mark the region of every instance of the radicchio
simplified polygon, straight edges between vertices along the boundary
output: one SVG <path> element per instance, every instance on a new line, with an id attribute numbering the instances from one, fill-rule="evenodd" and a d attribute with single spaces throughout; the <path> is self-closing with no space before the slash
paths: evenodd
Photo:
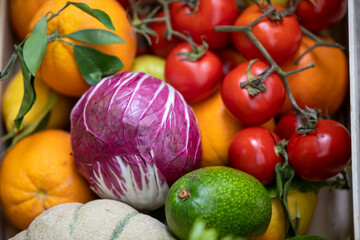
<path id="1" fill-rule="evenodd" d="M 125 202 L 139 210 L 153 210 L 163 205 L 169 188 L 177 179 L 188 172 L 200 167 L 201 163 L 201 139 L 197 120 L 193 112 L 180 93 L 175 90 L 172 86 L 150 75 L 138 72 L 124 72 L 104 79 L 96 85 L 89 88 L 78 101 L 71 113 L 71 132 L 73 152 L 76 166 L 78 170 L 88 181 L 93 191 L 103 198 L 115 199 Z"/>

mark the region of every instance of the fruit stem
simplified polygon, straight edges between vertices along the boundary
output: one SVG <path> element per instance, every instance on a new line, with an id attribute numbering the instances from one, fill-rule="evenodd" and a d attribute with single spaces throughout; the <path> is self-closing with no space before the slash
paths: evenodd
<path id="1" fill-rule="evenodd" d="M 346 48 L 340 44 L 336 42 L 331 42 L 325 41 L 320 38 L 313 33 L 302 26 L 301 27 L 301 31 L 306 35 L 315 41 L 315 44 L 310 47 L 303 52 L 297 59 L 295 62 L 295 65 L 297 65 L 300 61 L 307 53 L 311 51 L 315 48 L 321 46 L 330 47 L 334 47 L 339 48 L 343 50 Z"/>
<path id="2" fill-rule="evenodd" d="M 265 48 L 256 37 L 252 31 L 252 26 L 257 23 L 265 17 L 271 16 L 276 10 L 274 6 L 269 6 L 262 15 L 249 24 L 244 26 L 232 26 L 234 25 L 226 26 L 219 26 L 215 27 L 214 32 L 240 32 L 246 34 L 262 54 L 270 65 L 270 69 L 267 71 L 276 71 L 280 76 L 282 80 L 286 90 L 291 104 L 297 113 L 305 116 L 308 114 L 304 110 L 300 108 L 292 94 L 290 87 L 287 80 L 287 76 L 303 71 L 314 66 L 313 63 L 307 66 L 299 69 L 295 71 L 288 72 L 284 72 L 274 60 Z M 269 74 L 265 74 L 261 77 L 263 82 Z"/>
<path id="3" fill-rule="evenodd" d="M 181 187 L 180 192 L 178 195 L 178 196 L 180 200 L 180 201 L 184 201 L 190 197 L 191 195 L 190 191 L 187 189 L 185 189 Z"/>
<path id="4" fill-rule="evenodd" d="M 167 33 L 167 39 L 170 40 L 171 40 L 172 35 L 173 35 L 189 43 L 191 47 L 193 52 L 200 57 L 206 52 L 198 48 L 189 33 L 188 37 L 184 34 L 173 29 L 172 24 L 170 19 L 170 15 L 169 6 L 171 2 L 172 1 L 164 0 L 158 0 L 158 1 L 162 6 L 164 12 L 164 16 L 166 25 Z"/>
<path id="5" fill-rule="evenodd" d="M 152 29 L 148 27 L 148 24 L 154 22 L 164 22 L 166 26 L 167 33 L 166 37 L 169 41 L 174 36 L 175 36 L 190 44 L 192 51 L 181 54 L 188 56 L 182 60 L 195 61 L 202 57 L 208 48 L 208 44 L 204 41 L 199 47 L 195 43 L 190 34 L 186 35 L 173 29 L 172 24 L 170 19 L 170 15 L 169 6 L 175 0 L 156 0 L 161 6 L 160 6 L 152 11 L 144 18 L 139 18 L 138 15 L 139 9 L 136 3 L 132 0 L 131 3 L 133 14 L 131 22 L 136 32 L 144 36 L 147 41 L 152 44 L 150 39 L 148 35 L 158 35 Z M 184 0 L 184 2 L 190 6 L 195 12 L 198 4 L 198 0 Z M 155 18 L 154 15 L 158 12 L 161 7 L 164 13 L 164 17 L 159 17 Z"/>

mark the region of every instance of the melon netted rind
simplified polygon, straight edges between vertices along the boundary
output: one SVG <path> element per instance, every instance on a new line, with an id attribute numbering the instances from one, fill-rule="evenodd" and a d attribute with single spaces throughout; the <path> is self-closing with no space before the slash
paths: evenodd
<path id="1" fill-rule="evenodd" d="M 32 222 L 27 230 L 22 231 L 10 240 L 48 240 L 50 239 L 55 240 L 59 239 L 66 240 L 88 239 L 97 240 L 120 240 L 151 239 L 158 240 L 175 239 L 165 225 L 156 219 L 148 215 L 142 214 L 137 211 L 133 208 L 126 204 L 118 201 L 105 199 L 98 199 L 85 204 L 75 203 L 66 203 L 55 206 L 45 211 Z"/>

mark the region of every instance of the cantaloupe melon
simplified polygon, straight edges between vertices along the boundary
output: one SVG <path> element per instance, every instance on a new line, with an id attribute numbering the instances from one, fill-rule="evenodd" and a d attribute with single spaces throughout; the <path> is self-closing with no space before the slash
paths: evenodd
<path id="1" fill-rule="evenodd" d="M 84 204 L 78 203 L 66 203 L 55 206 L 45 211 L 34 220 L 30 225 L 28 229 L 21 232 L 10 240 L 20 240 L 24 239 L 29 240 L 58 240 L 56 239 L 67 240 L 87 239 L 96 240 L 104 240 L 108 239 L 115 240 L 124 240 L 149 239 L 156 240 L 175 239 L 165 225 L 156 219 L 148 215 L 140 213 L 138 211 L 126 204 L 118 201 L 105 199 L 97 199 Z"/>

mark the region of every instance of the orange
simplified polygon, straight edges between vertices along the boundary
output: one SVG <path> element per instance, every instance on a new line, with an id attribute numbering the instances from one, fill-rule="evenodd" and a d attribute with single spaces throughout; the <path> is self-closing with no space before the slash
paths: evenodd
<path id="1" fill-rule="evenodd" d="M 2 208 L 7 218 L 15 227 L 22 230 L 27 228 L 32 221 L 41 213 L 45 210 L 62 203 L 71 202 L 76 202 L 85 203 L 95 198 L 94 194 L 90 189 L 87 182 L 77 172 L 72 154 L 71 140 L 70 133 L 65 131 L 52 129 L 53 130 L 45 130 L 28 136 L 20 141 L 5 154 L 0 170 L 0 200 Z"/>
<path id="2" fill-rule="evenodd" d="M 302 108 L 306 106 L 320 109 L 325 113 L 326 108 L 331 116 L 340 108 L 345 99 L 349 87 L 348 70 L 348 64 L 347 59 L 343 51 L 339 48 L 327 47 L 317 47 L 303 57 L 297 66 L 294 63 L 297 58 L 308 48 L 314 44 L 314 41 L 308 37 L 304 35 L 302 41 L 301 46 L 297 53 L 291 62 L 281 67 L 286 72 L 295 70 L 307 66 L 312 63 L 316 66 L 315 67 L 289 76 L 287 79 L 292 92 L 298 105 Z M 293 109 L 287 96 L 281 112 L 285 113 Z M 324 40 L 329 41 L 334 41 L 329 37 L 324 37 Z"/>
<path id="3" fill-rule="evenodd" d="M 294 218 L 296 215 L 298 205 L 300 219 L 299 230 L 299 235 L 304 235 L 312 222 L 318 201 L 318 196 L 316 192 L 302 192 L 298 190 L 295 190 L 288 193 L 288 206 L 291 214 Z M 285 240 L 285 224 L 284 215 L 280 201 L 277 197 L 271 199 L 272 209 L 272 215 L 269 226 L 265 233 L 261 236 L 256 238 L 252 238 L 251 240 Z M 295 224 L 295 218 L 292 223 Z"/>
<path id="4" fill-rule="evenodd" d="M 62 94 L 75 97 L 79 97 L 90 87 L 81 75 L 74 57 L 72 45 L 71 46 L 62 41 L 53 41 L 48 44 L 46 52 L 38 73 L 41 79 L 52 88 Z M 116 56 L 121 59 L 124 64 L 124 71 L 130 69 L 136 54 L 136 36 L 127 18 L 126 12 L 120 4 L 115 0 L 77 0 L 73 2 L 81 2 L 86 4 L 93 9 L 99 9 L 108 14 L 112 21 L 115 28 L 114 33 L 121 37 L 126 43 L 122 44 L 98 45 L 81 43 L 68 38 L 64 39 L 74 44 L 81 44 L 90 46 L 104 53 Z M 55 18 L 48 22 L 47 29 L 47 35 L 56 31 L 61 35 L 65 35 L 77 31 L 85 29 L 106 29 L 101 22 L 76 7 L 72 5 L 68 7 Z M 50 11 L 55 13 L 62 8 L 66 4 L 67 0 L 57 0 L 45 3 L 36 13 L 31 22 L 29 30 L 33 27 L 40 18 Z"/>
<path id="5" fill-rule="evenodd" d="M 29 24 L 31 20 L 36 12 L 45 2 L 50 1 L 54 1 L 52 0 L 12 0 L 7 2 L 9 2 L 9 9 L 11 26 L 18 37 L 21 40 L 25 39 L 26 36 L 28 32 Z"/>
<path id="6" fill-rule="evenodd" d="M 193 105 L 192 106 L 198 121 L 201 134 L 202 150 L 202 162 L 203 166 L 228 165 L 228 150 L 231 140 L 236 133 L 243 128 L 242 124 L 230 114 L 223 103 L 220 92 L 220 90 L 205 100 Z"/>
<path id="7" fill-rule="evenodd" d="M 202 163 L 203 167 L 208 166 L 224 166 L 228 165 L 228 149 L 234 135 L 244 127 L 236 118 L 232 116 L 223 103 L 220 92 L 220 90 L 206 99 L 198 103 L 191 105 L 197 118 L 201 134 L 202 154 Z M 273 118 L 271 120 L 262 125 L 263 126 L 271 130 L 275 129 L 275 122 Z"/>
<path id="8" fill-rule="evenodd" d="M 276 123 L 274 118 L 271 118 L 270 120 L 266 122 L 261 125 L 262 126 L 274 132 L 276 127 Z"/>

